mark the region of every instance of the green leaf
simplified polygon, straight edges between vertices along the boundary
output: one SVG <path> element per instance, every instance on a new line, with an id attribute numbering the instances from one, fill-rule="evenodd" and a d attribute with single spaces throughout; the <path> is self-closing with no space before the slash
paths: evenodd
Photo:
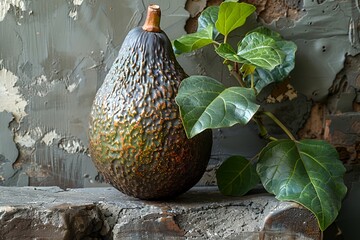
<path id="1" fill-rule="evenodd" d="M 218 18 L 215 25 L 218 31 L 226 37 L 229 33 L 237 28 L 242 26 L 245 22 L 248 16 L 249 16 L 254 12 L 256 8 L 253 5 L 245 3 L 229 2 L 224 2 L 220 4 L 220 6 L 218 16 Z"/>
<path id="2" fill-rule="evenodd" d="M 213 35 L 212 37 L 214 41 L 219 34 L 215 26 L 215 22 L 216 22 L 218 18 L 219 6 L 209 6 L 202 12 L 198 19 L 198 25 L 197 32 L 202 31 L 200 30 L 206 29 L 210 24 L 213 28 Z"/>
<path id="3" fill-rule="evenodd" d="M 225 195 L 241 196 L 245 194 L 259 183 L 259 178 L 255 168 L 247 159 L 241 156 L 232 156 L 224 161 L 216 172 L 217 183 L 220 191 Z"/>
<path id="4" fill-rule="evenodd" d="M 195 33 L 185 35 L 173 41 L 173 45 L 174 51 L 176 54 L 180 54 L 193 51 L 197 49 L 201 48 L 212 43 L 213 43 L 213 26 L 210 25 L 205 28 Z"/>
<path id="5" fill-rule="evenodd" d="M 240 70 L 243 76 L 246 77 L 249 75 L 252 75 L 255 71 L 256 67 L 254 65 L 248 64 L 243 64 Z"/>
<path id="6" fill-rule="evenodd" d="M 277 32 L 263 26 L 259 26 L 261 27 L 258 27 L 248 32 L 248 34 L 253 33 L 251 32 L 256 32 L 267 36 L 270 37 L 276 41 L 282 41 L 283 39 L 281 35 Z"/>
<path id="7" fill-rule="evenodd" d="M 255 89 L 259 92 L 265 87 L 270 84 L 276 82 L 280 82 L 284 80 L 290 73 L 294 69 L 295 63 L 295 54 L 297 47 L 295 43 L 288 41 L 283 40 L 279 33 L 273 31 L 263 27 L 253 30 L 260 33 L 265 34 L 273 38 L 276 42 L 277 48 L 281 50 L 285 54 L 285 58 L 282 64 L 278 65 L 274 69 L 270 71 L 265 69 L 260 68 L 256 68 L 254 75 Z M 249 87 L 251 81 L 249 76 L 246 80 Z"/>
<path id="8" fill-rule="evenodd" d="M 277 199 L 285 201 L 293 201 L 298 203 L 309 209 L 316 216 L 321 230 L 325 230 L 336 218 L 341 206 L 341 202 L 345 195 L 347 190 L 343 180 L 345 169 L 341 161 L 339 161 L 338 154 L 333 146 L 324 141 L 316 140 L 304 140 L 300 141 L 286 140 L 280 140 L 270 143 L 261 151 L 257 165 L 257 171 L 264 186 L 267 191 L 276 195 Z"/>
<path id="9" fill-rule="evenodd" d="M 285 56 L 281 49 L 278 48 L 274 39 L 266 35 L 257 32 L 253 32 L 246 35 L 240 43 L 239 43 L 237 55 L 245 59 L 252 64 L 258 67 L 263 68 L 270 71 L 272 70 L 277 66 L 283 63 Z"/>
<path id="10" fill-rule="evenodd" d="M 234 87 L 226 88 L 223 84 L 212 78 L 204 76 L 190 76 L 182 81 L 177 95 L 175 99 L 180 108 L 180 113 L 186 133 L 189 138 L 193 137 L 206 129 L 212 129 L 216 128 L 229 127 L 237 123 L 245 125 L 253 116 L 260 106 L 256 104 L 255 92 L 251 89 L 239 87 Z"/>
<path id="11" fill-rule="evenodd" d="M 226 43 L 221 43 L 215 50 L 218 55 L 226 60 L 233 61 L 233 62 L 244 63 L 248 61 L 244 59 L 237 55 L 235 50 L 230 45 Z"/>

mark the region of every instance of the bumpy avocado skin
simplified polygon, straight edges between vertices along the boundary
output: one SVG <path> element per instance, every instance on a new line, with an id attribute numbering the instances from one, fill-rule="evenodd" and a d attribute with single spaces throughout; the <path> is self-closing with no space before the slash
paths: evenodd
<path id="1" fill-rule="evenodd" d="M 187 139 L 182 124 L 179 111 L 175 99 L 181 80 L 187 76 L 176 60 L 169 40 L 164 32 L 157 33 L 145 31 L 139 27 L 130 31 L 124 41 L 118 56 L 97 93 L 94 101 L 90 118 L 90 154 L 97 168 L 108 182 L 125 194 L 142 199 L 158 199 L 171 198 L 183 193 L 197 183 L 203 174 L 209 161 L 212 143 L 212 135 L 210 130 L 204 132 L 191 139 Z"/>

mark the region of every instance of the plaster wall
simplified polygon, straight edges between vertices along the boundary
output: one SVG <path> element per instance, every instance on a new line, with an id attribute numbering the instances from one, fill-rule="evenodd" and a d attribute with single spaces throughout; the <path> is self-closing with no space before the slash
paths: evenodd
<path id="1" fill-rule="evenodd" d="M 123 40 L 130 29 L 143 23 L 147 6 L 150 2 L 146 0 L 75 0 L 71 1 L 61 0 L 2 0 L 0 4 L 0 186 L 55 185 L 62 187 L 84 187 L 104 185 L 89 157 L 87 133 L 88 119 L 93 98 L 117 54 Z M 291 75 L 291 79 L 277 92 L 270 90 L 264 92 L 264 99 L 276 103 L 267 105 L 298 135 L 334 140 L 333 134 L 343 131 L 342 137 L 336 139 L 338 145 L 354 149 L 359 142 L 360 126 L 344 129 L 335 116 L 351 113 L 351 119 L 359 119 L 360 100 L 359 55 L 360 47 L 359 30 L 360 9 L 358 0 L 345 1 L 341 0 L 264 1 L 248 0 L 258 6 L 258 18 L 254 16 L 248 27 L 264 24 L 278 31 L 286 38 L 294 41 L 298 46 L 295 69 Z M 236 126 L 230 129 L 214 130 L 214 145 L 211 163 L 201 184 L 214 184 L 214 167 L 229 155 L 238 154 L 251 158 L 265 144 L 257 135 L 257 129 L 250 125 L 246 127 Z M 217 4 L 221 1 L 153 0 L 162 7 L 162 27 L 171 40 L 180 36 L 193 27 L 196 17 L 207 4 Z M 206 74 L 222 80 L 228 84 L 234 84 L 222 66 L 220 60 L 211 52 L 206 49 L 179 57 L 179 61 L 188 74 Z M 323 112 L 316 112 L 314 102 L 321 105 Z M 344 141 L 349 133 L 353 137 L 351 141 Z M 354 161 L 359 157 L 355 150 Z M 274 134 L 282 134 L 273 128 Z M 328 132 L 324 131 L 327 122 Z M 298 96 L 290 101 L 292 95 Z"/>
<path id="2" fill-rule="evenodd" d="M 93 99 L 96 92 L 117 54 L 122 41 L 129 30 L 143 22 L 149 1 L 85 1 L 81 0 L 67 1 L 58 0 L 16 1 L 5 0 L 0 2 L 0 142 L 0 185 L 58 185 L 62 187 L 73 187 L 96 186 L 101 180 L 92 164 L 87 151 L 88 140 L 87 135 L 88 117 Z M 188 14 L 184 7 L 185 1 L 151 1 L 161 5 L 164 17 L 162 27 L 172 39 L 185 32 L 182 29 Z"/>

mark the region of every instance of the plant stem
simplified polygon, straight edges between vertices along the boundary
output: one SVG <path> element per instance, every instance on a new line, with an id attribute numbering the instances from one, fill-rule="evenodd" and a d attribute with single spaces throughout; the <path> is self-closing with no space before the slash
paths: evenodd
<path id="1" fill-rule="evenodd" d="M 238 68 L 237 63 L 234 63 L 234 67 L 230 67 L 228 68 L 231 75 L 238 81 L 241 86 L 242 87 L 246 87 L 246 85 L 244 81 L 243 81 L 241 76 L 238 71 Z"/>
<path id="2" fill-rule="evenodd" d="M 226 36 L 225 34 L 223 43 L 227 43 L 227 34 Z"/>
<path id="3" fill-rule="evenodd" d="M 257 89 L 255 88 L 254 75 L 255 74 L 251 74 L 251 89 L 253 89 L 255 93 L 255 95 L 258 95 Z"/>
<path id="4" fill-rule="evenodd" d="M 251 74 L 251 88 L 254 89 L 254 76 L 255 75 Z"/>
<path id="5" fill-rule="evenodd" d="M 239 83 L 242 87 L 246 87 L 246 86 L 240 75 L 234 70 L 234 69 L 230 71 L 231 75 L 235 77 L 235 78 Z"/>
<path id="6" fill-rule="evenodd" d="M 259 117 L 260 116 L 255 116 L 253 119 L 257 125 L 259 129 L 260 133 L 260 137 L 265 138 L 263 139 L 267 139 L 271 141 L 275 141 L 277 140 L 276 138 L 269 135 L 267 130 L 266 129 L 264 125 Z"/>
<path id="7" fill-rule="evenodd" d="M 290 139 L 295 141 L 296 139 L 293 135 L 283 123 L 270 112 L 264 111 L 265 112 L 261 112 L 266 115 L 274 121 L 288 136 Z"/>
<path id="8" fill-rule="evenodd" d="M 216 41 L 213 41 L 213 43 L 215 46 L 216 44 L 215 49 L 217 45 L 217 47 L 220 46 L 220 43 Z"/>
<path id="9" fill-rule="evenodd" d="M 260 154 L 261 153 L 258 153 L 248 161 L 253 164 L 254 164 L 257 159 L 258 161 L 258 158 Z"/>

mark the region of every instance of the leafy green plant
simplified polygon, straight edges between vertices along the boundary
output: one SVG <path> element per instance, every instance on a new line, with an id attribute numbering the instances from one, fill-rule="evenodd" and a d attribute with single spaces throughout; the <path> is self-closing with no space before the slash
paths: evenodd
<path id="1" fill-rule="evenodd" d="M 336 218 L 347 190 L 342 179 L 346 169 L 339 160 L 338 154 L 332 145 L 323 140 L 297 140 L 289 130 L 270 112 L 262 110 L 261 103 L 257 102 L 257 97 L 262 89 L 272 83 L 282 81 L 287 77 L 294 67 L 296 46 L 293 42 L 284 40 L 279 33 L 263 27 L 259 27 L 249 32 L 245 36 L 241 37 L 235 49 L 229 42 L 229 37 L 232 32 L 245 24 L 247 18 L 254 13 L 255 9 L 254 5 L 227 0 L 217 6 L 212 6 L 205 9 L 199 18 L 197 32 L 185 35 L 173 41 L 174 52 L 180 54 L 193 51 L 209 45 L 213 45 L 216 53 L 222 58 L 230 73 L 238 82 L 240 86 L 226 87 L 220 82 L 208 76 L 191 76 L 183 80 L 180 86 L 176 101 L 179 106 L 184 127 L 189 139 L 207 129 L 212 129 L 230 127 L 236 124 L 245 125 L 251 121 L 255 122 L 259 128 L 261 136 L 270 142 L 250 161 L 242 156 L 233 156 L 225 160 L 218 169 L 216 174 L 218 186 L 222 193 L 228 195 L 242 195 L 246 193 L 261 181 L 265 189 L 276 196 L 280 201 L 294 201 L 309 209 L 317 218 L 321 230 L 325 230 Z M 277 139 L 269 135 L 263 122 L 264 116 L 272 119 L 287 135 L 289 139 Z"/>

